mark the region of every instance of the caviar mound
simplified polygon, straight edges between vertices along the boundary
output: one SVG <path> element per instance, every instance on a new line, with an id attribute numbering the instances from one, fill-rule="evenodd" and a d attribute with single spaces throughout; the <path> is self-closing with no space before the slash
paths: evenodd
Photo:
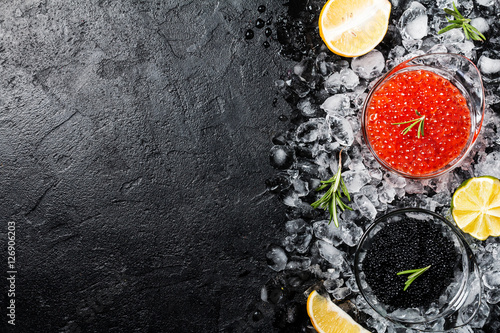
<path id="1" fill-rule="evenodd" d="M 467 105 L 467 101 L 458 88 L 446 79 L 439 75 L 427 70 L 416 70 L 399 73 L 391 77 L 375 90 L 367 105 L 366 126 L 367 139 L 378 158 L 394 169 L 405 174 L 417 176 L 428 174 L 444 168 L 459 156 L 468 143 L 471 127 L 470 111 Z M 416 114 L 425 116 L 422 134 L 419 138 L 417 125 L 405 133 L 404 129 L 408 126 L 408 122 L 416 118 Z"/>
<path id="2" fill-rule="evenodd" d="M 428 221 L 421 221 L 405 217 L 401 220 L 389 222 L 375 235 L 362 263 L 367 282 L 376 297 L 385 304 L 395 309 L 400 308 L 426 307 L 439 298 L 453 279 L 455 270 L 459 262 L 459 256 L 451 239 L 444 235 L 441 229 L 433 223 Z M 408 276 L 396 274 L 402 271 L 424 267 L 431 265 L 431 268 L 415 280 L 405 292 L 404 288 Z"/>

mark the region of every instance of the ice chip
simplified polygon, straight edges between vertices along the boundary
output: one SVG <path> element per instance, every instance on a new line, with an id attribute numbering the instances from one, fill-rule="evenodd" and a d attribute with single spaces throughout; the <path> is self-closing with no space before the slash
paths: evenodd
<path id="1" fill-rule="evenodd" d="M 344 146 L 350 146 L 354 141 L 354 134 L 351 126 L 349 122 L 345 118 L 336 116 L 327 116 L 327 123 L 330 129 L 333 136 L 338 143 Z"/>
<path id="2" fill-rule="evenodd" d="M 348 95 L 344 94 L 336 94 L 326 99 L 322 105 L 319 107 L 322 109 L 330 115 L 334 115 L 339 113 L 340 111 L 351 108 L 350 107 L 350 99 Z"/>
<path id="3" fill-rule="evenodd" d="M 484 286 L 489 289 L 500 289 L 500 272 L 498 271 L 490 272 L 492 271 L 488 271 L 483 273 L 482 279 Z"/>
<path id="4" fill-rule="evenodd" d="M 414 1 L 406 11 L 404 11 L 400 18 L 398 25 L 402 32 L 402 37 L 405 39 L 410 39 L 419 40 L 426 36 L 428 31 L 428 18 L 426 13 L 426 9 L 421 3 Z"/>
<path id="5" fill-rule="evenodd" d="M 351 294 L 351 290 L 347 287 L 341 287 L 332 291 L 332 296 L 337 300 L 342 300 L 344 299 Z"/>
<path id="6" fill-rule="evenodd" d="M 360 211 L 363 216 L 367 217 L 370 221 L 374 220 L 377 214 L 377 210 L 373 204 L 366 196 L 357 194 L 354 198 L 354 201 L 358 210 Z"/>
<path id="7" fill-rule="evenodd" d="M 270 154 L 270 163 L 274 168 L 281 169 L 286 169 L 290 167 L 293 163 L 294 159 L 294 154 L 293 149 L 287 146 L 278 145 L 271 147 Z"/>
<path id="8" fill-rule="evenodd" d="M 385 65 L 385 61 L 384 57 L 380 51 L 376 50 L 373 50 L 365 55 L 358 57 L 352 59 L 351 67 L 356 74 L 360 77 L 364 79 L 372 79 L 380 76 L 384 69 Z"/>
<path id="9" fill-rule="evenodd" d="M 402 188 L 406 186 L 406 182 L 405 178 L 401 177 L 390 172 L 386 172 L 384 176 L 384 179 L 387 183 L 388 184 L 396 188 Z"/>
<path id="10" fill-rule="evenodd" d="M 317 110 L 311 103 L 309 99 L 303 99 L 298 102 L 297 107 L 300 111 L 303 116 L 308 117 L 312 117 L 316 115 Z"/>
<path id="11" fill-rule="evenodd" d="M 396 192 L 393 186 L 392 186 L 385 181 L 382 182 L 382 187 L 379 188 L 379 201 L 383 203 L 389 203 L 393 201 L 396 195 Z"/>
<path id="12" fill-rule="evenodd" d="M 296 130 L 296 135 L 297 141 L 305 143 L 313 142 L 324 136 L 324 120 L 321 118 L 313 118 L 308 121 L 299 125 Z"/>
<path id="13" fill-rule="evenodd" d="M 476 0 L 477 3 L 482 6 L 489 7 L 494 5 L 495 1 L 496 0 Z"/>
<path id="14" fill-rule="evenodd" d="M 306 182 L 298 178 L 292 180 L 292 183 L 294 190 L 298 197 L 302 197 L 306 196 L 309 192 L 309 186 L 308 182 Z"/>
<path id="15" fill-rule="evenodd" d="M 313 223 L 313 230 L 315 237 L 326 242 L 331 244 L 335 246 L 342 244 L 342 239 L 340 227 L 336 227 L 333 223 L 331 223 L 327 220 L 322 220 Z"/>
<path id="16" fill-rule="evenodd" d="M 345 68 L 340 71 L 341 82 L 344 87 L 351 90 L 355 88 L 359 83 L 359 78 L 354 71 L 348 68 Z"/>
<path id="17" fill-rule="evenodd" d="M 500 70 L 500 59 L 493 59 L 482 55 L 478 61 L 478 67 L 482 74 L 487 74 L 485 75 L 493 74 L 497 74 Z"/>
<path id="18" fill-rule="evenodd" d="M 485 33 L 489 30 L 489 25 L 485 18 L 480 17 L 476 17 L 471 20 L 470 24 L 484 34 Z"/>
<path id="19" fill-rule="evenodd" d="M 370 182 L 371 177 L 368 171 L 366 169 L 362 170 L 351 170 L 343 172 L 342 175 L 343 178 L 348 191 L 350 194 L 359 192 L 362 187 Z"/>
<path id="20" fill-rule="evenodd" d="M 287 256 L 285 252 L 281 247 L 277 246 L 272 246 L 269 250 L 266 255 L 269 267 L 274 270 L 277 271 L 281 271 L 285 269 L 288 260 Z"/>
<path id="21" fill-rule="evenodd" d="M 347 281 L 345 281 L 346 286 L 353 292 L 355 293 L 359 293 L 359 289 L 356 281 L 355 276 L 351 276 Z"/>
<path id="22" fill-rule="evenodd" d="M 306 231 L 307 230 L 307 226 L 306 222 L 302 219 L 296 219 L 288 221 L 287 221 L 285 225 L 285 228 L 289 234 L 293 234 L 302 233 Z"/>
<path id="23" fill-rule="evenodd" d="M 335 278 L 337 279 L 328 279 L 323 282 L 323 284 L 327 292 L 331 293 L 338 288 L 343 285 L 344 281 L 341 279 Z"/>
<path id="24" fill-rule="evenodd" d="M 342 239 L 344 243 L 351 247 L 353 247 L 357 245 L 363 234 L 363 230 L 350 220 L 346 220 L 342 221 L 340 226 L 341 234 Z"/>
<path id="25" fill-rule="evenodd" d="M 318 240 L 316 243 L 318 248 L 319 254 L 322 258 L 329 262 L 333 267 L 339 269 L 344 268 L 347 263 L 345 261 L 343 252 L 342 252 L 336 248 L 331 244 L 324 241 Z"/>

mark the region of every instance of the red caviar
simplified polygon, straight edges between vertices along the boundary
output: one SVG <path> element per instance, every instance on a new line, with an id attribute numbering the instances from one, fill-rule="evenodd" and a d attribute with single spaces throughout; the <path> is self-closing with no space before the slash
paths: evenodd
<path id="1" fill-rule="evenodd" d="M 368 139 L 373 149 L 379 158 L 395 169 L 406 174 L 415 175 L 427 174 L 440 169 L 456 158 L 461 152 L 468 141 L 471 125 L 470 114 L 466 99 L 454 85 L 446 79 L 432 72 L 424 70 L 417 70 L 397 74 L 379 87 L 373 94 L 367 107 L 366 130 Z M 394 123 L 406 122 L 421 117 L 416 115 L 416 110 L 421 116 L 425 116 L 423 137 L 417 137 L 418 124 L 403 136 L 402 131 L 411 124 L 394 125 Z"/>

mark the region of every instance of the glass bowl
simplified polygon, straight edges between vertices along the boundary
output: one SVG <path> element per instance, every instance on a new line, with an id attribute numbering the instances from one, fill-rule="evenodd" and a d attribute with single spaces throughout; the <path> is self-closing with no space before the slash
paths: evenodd
<path id="1" fill-rule="evenodd" d="M 361 294 L 370 306 L 383 317 L 403 327 L 424 331 L 440 332 L 465 325 L 473 319 L 479 309 L 482 289 L 479 269 L 469 245 L 459 230 L 443 217 L 433 212 L 417 208 L 408 208 L 394 211 L 379 218 L 368 228 L 362 237 L 356 250 L 354 262 L 355 278 Z M 422 223 L 429 223 L 437 227 L 445 237 L 452 241 L 457 255 L 457 263 L 454 268 L 454 276 L 450 283 L 439 297 L 427 306 L 407 308 L 398 308 L 385 304 L 377 297 L 368 283 L 363 268 L 364 260 L 373 243 L 375 235 L 390 223 L 405 223 L 406 218 Z"/>
<path id="2" fill-rule="evenodd" d="M 399 175 L 407 178 L 422 179 L 433 178 L 448 172 L 460 165 L 472 148 L 480 132 L 484 116 L 485 102 L 485 97 L 483 84 L 479 70 L 469 59 L 457 54 L 436 53 L 414 57 L 400 64 L 390 71 L 377 82 L 370 91 L 364 103 L 361 123 L 364 140 L 375 159 L 385 168 Z M 396 169 L 378 155 L 370 141 L 370 136 L 367 130 L 368 117 L 369 117 L 368 107 L 375 92 L 396 75 L 417 70 L 426 70 L 434 73 L 446 79 L 454 85 L 460 92 L 465 97 L 470 114 L 471 125 L 468 139 L 464 147 L 456 157 L 447 164 L 439 169 L 420 174 L 413 174 L 408 171 Z"/>

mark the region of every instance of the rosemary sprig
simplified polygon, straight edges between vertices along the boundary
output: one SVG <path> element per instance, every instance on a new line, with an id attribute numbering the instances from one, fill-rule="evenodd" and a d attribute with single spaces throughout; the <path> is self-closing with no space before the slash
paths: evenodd
<path id="1" fill-rule="evenodd" d="M 410 274 L 412 275 L 408 276 L 407 280 L 405 283 L 404 291 L 406 291 L 413 281 L 420 276 L 432 266 L 430 265 L 428 266 L 423 268 L 410 270 L 402 271 L 396 274 L 399 275 Z"/>
<path id="2" fill-rule="evenodd" d="M 469 24 L 471 21 L 471 19 L 465 18 L 462 15 L 458 10 L 454 2 L 453 3 L 454 10 L 446 8 L 443 9 L 445 13 L 452 16 L 452 19 L 448 18 L 447 19 L 450 24 L 444 28 L 439 31 L 438 34 L 441 34 L 450 30 L 457 28 L 462 28 L 467 39 L 471 39 L 479 41 L 486 40 L 485 36 L 476 28 Z"/>
<path id="3" fill-rule="evenodd" d="M 415 111 L 416 115 L 420 118 L 413 119 L 405 122 L 396 123 L 392 123 L 392 125 L 394 125 L 411 124 L 405 128 L 401 133 L 405 136 L 414 126 L 418 124 L 417 137 L 419 138 L 424 136 L 424 128 L 425 114 L 423 117 L 416 109 Z"/>
<path id="4" fill-rule="evenodd" d="M 343 179 L 341 175 L 342 164 L 341 163 L 341 151 L 339 154 L 339 162 L 338 169 L 335 175 L 328 180 L 324 181 L 321 181 L 321 185 L 315 191 L 320 191 L 330 186 L 326 193 L 318 200 L 310 205 L 315 209 L 319 207 L 325 210 L 329 210 L 330 220 L 329 224 L 333 220 L 336 226 L 339 227 L 339 223 L 337 215 L 337 204 L 343 212 L 346 209 L 352 210 L 352 208 L 346 205 L 341 199 L 343 194 L 346 196 L 348 201 L 352 200 L 351 199 Z"/>

